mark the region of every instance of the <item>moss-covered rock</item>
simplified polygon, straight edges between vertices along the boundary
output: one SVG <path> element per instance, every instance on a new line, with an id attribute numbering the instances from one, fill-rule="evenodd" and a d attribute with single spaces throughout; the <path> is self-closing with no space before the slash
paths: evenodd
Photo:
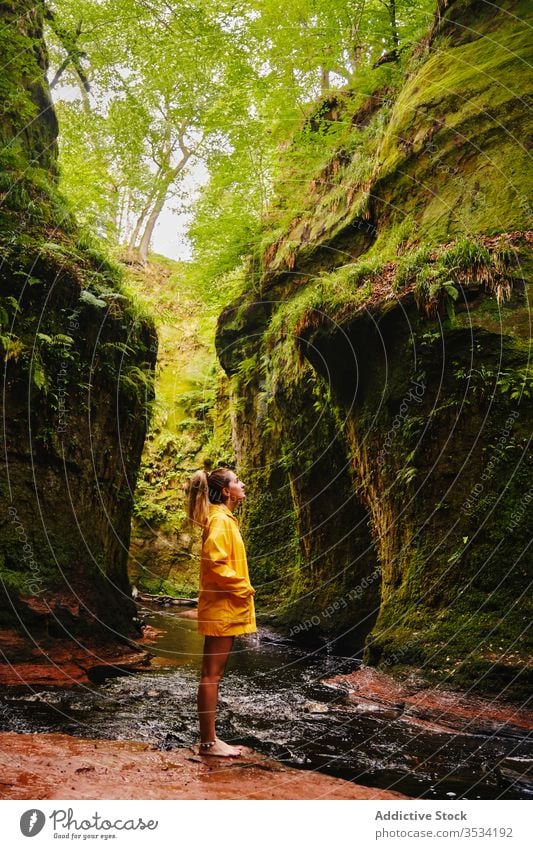
<path id="1" fill-rule="evenodd" d="M 433 28 L 408 61 L 402 85 L 379 91 L 366 110 L 356 92 L 337 98 L 352 119 L 354 144 L 336 154 L 321 175 L 309 174 L 308 205 L 281 230 L 265 233 L 263 257 L 254 259 L 250 290 L 221 314 L 217 339 L 220 360 L 233 381 L 234 439 L 242 476 L 250 488 L 244 524 L 259 598 L 293 636 L 343 640 L 344 648 L 357 651 L 366 637 L 366 662 L 399 669 L 415 665 L 440 680 L 518 695 L 526 688 L 527 546 L 526 516 L 531 499 L 530 408 L 533 386 L 528 364 L 530 316 L 527 279 L 531 264 L 530 208 L 527 201 L 528 159 L 523 144 L 529 115 L 524 106 L 528 7 L 520 0 L 508 0 L 498 8 L 466 2 L 440 2 Z"/>
<path id="2" fill-rule="evenodd" d="M 2 54 L 13 57 L 2 82 L 6 105 L 0 124 L 3 196 L 0 217 L 0 347 L 3 357 L 3 458 L 0 579 L 1 585 L 0 614 L 3 622 L 30 627 L 34 639 L 37 619 L 46 625 L 50 634 L 100 633 L 112 640 L 132 632 L 135 612 L 126 571 L 132 500 L 153 390 L 152 381 L 157 344 L 153 324 L 122 286 L 120 273 L 78 229 L 56 188 L 56 146 L 57 126 L 46 83 L 46 54 L 42 37 L 42 3 L 3 3 Z"/>

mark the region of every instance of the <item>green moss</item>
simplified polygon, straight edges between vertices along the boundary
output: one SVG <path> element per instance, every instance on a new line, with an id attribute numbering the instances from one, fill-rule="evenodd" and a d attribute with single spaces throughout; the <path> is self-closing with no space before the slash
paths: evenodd
<path id="1" fill-rule="evenodd" d="M 469 363 L 471 352 L 460 347 L 461 330 L 417 348 L 427 387 L 433 385 L 432 345 L 446 344 L 451 368 L 440 376 L 440 392 L 448 401 L 436 408 L 431 388 L 423 395 L 415 428 L 406 426 L 411 417 L 394 431 L 378 492 L 380 511 L 384 497 L 392 510 L 390 522 L 405 532 L 382 556 L 384 579 L 380 615 L 367 646 L 367 661 L 392 669 L 415 664 L 428 676 L 456 684 L 471 682 L 480 690 L 508 686 L 511 669 L 520 669 L 531 647 L 525 642 L 528 617 L 525 595 L 526 567 L 523 557 L 528 538 L 525 526 L 516 522 L 517 510 L 527 494 L 531 463 L 527 453 L 527 412 L 509 392 L 498 389 L 501 359 L 522 373 L 528 352 L 511 337 L 503 339 L 479 332 L 474 338 L 475 361 L 480 361 L 478 385 L 472 377 L 467 388 L 457 381 L 459 357 Z M 405 467 L 409 456 L 415 470 L 417 486 L 424 482 L 424 500 L 417 499 L 398 471 Z M 453 434 L 451 455 L 445 453 L 433 469 L 431 445 L 442 443 L 439 434 Z M 440 494 L 437 480 L 458 468 L 461 483 Z M 392 406 L 398 408 L 402 390 L 399 385 Z M 502 675 L 489 668 L 499 664 L 508 670 Z M 476 671 L 483 667 L 485 673 L 475 682 Z M 390 382 L 399 368 L 394 364 Z M 463 413 L 450 415 L 454 407 Z M 491 418 L 485 418 L 488 404 Z"/>
<path id="2" fill-rule="evenodd" d="M 292 499 L 290 489 L 280 470 L 275 470 L 269 477 L 271 488 L 266 488 L 265 474 L 258 474 L 244 468 L 239 474 L 246 482 L 247 488 L 251 493 L 249 501 L 246 506 L 245 521 L 245 534 L 247 549 L 247 555 L 259 605 L 273 604 L 280 605 L 290 592 L 291 577 L 298 571 L 299 555 L 298 534 L 295 509 Z M 273 499 L 272 492 L 277 492 L 277 497 Z"/>
<path id="3" fill-rule="evenodd" d="M 377 178 L 376 192 L 390 207 L 390 215 L 393 220 L 397 209 L 415 214 L 423 229 L 438 239 L 461 232 L 492 232 L 528 226 L 527 184 L 529 180 L 527 162 L 514 139 L 523 135 L 527 121 L 523 109 L 525 76 L 522 72 L 528 53 L 525 4 L 520 4 L 524 22 L 521 28 L 514 17 L 499 16 L 497 27 L 488 35 L 458 46 L 446 45 L 428 58 L 403 88 L 396 102 L 379 151 L 380 168 Z M 457 169 L 457 139 L 461 140 L 462 154 L 459 173 Z M 508 136 L 497 133 L 500 122 L 504 120 Z M 398 199 L 412 197 L 411 209 Z"/>
<path id="4" fill-rule="evenodd" d="M 492 233 L 529 227 L 530 208 L 528 203 L 529 165 L 526 153 L 514 141 L 527 135 L 523 98 L 527 96 L 524 69 L 528 57 L 527 8 L 523 2 L 514 13 L 525 23 L 517 28 L 516 17 L 501 12 L 485 36 L 457 45 L 443 44 L 423 61 L 413 61 L 413 73 L 392 104 L 380 108 L 363 131 L 351 129 L 349 145 L 344 143 L 342 165 L 337 166 L 334 153 L 322 176 L 307 173 L 299 182 L 307 188 L 308 206 L 291 207 L 292 193 L 282 205 L 285 218 L 270 221 L 262 246 L 267 273 L 306 270 L 310 259 L 323 244 L 331 250 L 343 235 L 351 253 L 366 252 L 373 238 L 358 248 L 356 242 L 366 220 L 369 224 L 377 206 L 382 218 L 378 231 L 379 253 L 382 263 L 393 259 L 395 247 L 389 236 L 394 228 L 404 228 L 404 237 L 410 241 L 422 239 L 432 247 L 454 235 Z M 461 143 L 461 165 L 457 170 L 457 143 Z M 504 122 L 506 135 L 497 131 Z M 406 233 L 408 221 L 411 234 Z"/>
<path id="5" fill-rule="evenodd" d="M 175 580 L 156 577 L 150 577 L 139 574 L 135 579 L 137 588 L 139 591 L 157 595 L 162 595 L 171 596 L 175 598 L 196 598 L 198 594 L 198 587 L 197 580 L 191 584 L 184 582 L 178 578 Z"/>

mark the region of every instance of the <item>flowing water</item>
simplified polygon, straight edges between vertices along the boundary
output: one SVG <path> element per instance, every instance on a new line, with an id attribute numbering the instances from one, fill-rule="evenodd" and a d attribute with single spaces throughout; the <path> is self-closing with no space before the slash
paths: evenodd
<path id="1" fill-rule="evenodd" d="M 432 732 L 401 718 L 392 719 L 382 715 L 361 715 L 346 706 L 343 693 L 321 683 L 321 679 L 356 668 L 354 659 L 298 649 L 271 630 L 261 628 L 258 635 L 237 638 L 220 691 L 218 734 L 227 741 L 244 744 L 294 767 L 319 771 L 369 786 L 393 789 L 418 798 L 526 798 L 526 791 L 501 782 L 496 767 L 503 757 L 532 757 L 533 751 L 529 736 Z M 141 609 L 141 615 L 147 623 L 163 632 L 149 649 L 155 655 L 149 670 L 65 690 L 12 691 L 2 697 L 1 729 L 29 732 L 59 731 L 81 737 L 146 741 L 165 749 L 187 746 L 197 741 L 196 692 L 203 639 L 196 631 L 196 621 L 181 617 L 175 609 Z"/>

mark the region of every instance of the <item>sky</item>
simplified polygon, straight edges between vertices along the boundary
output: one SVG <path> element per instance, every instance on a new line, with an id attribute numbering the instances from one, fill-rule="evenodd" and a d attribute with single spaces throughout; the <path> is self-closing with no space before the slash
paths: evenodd
<path id="1" fill-rule="evenodd" d="M 176 213 L 166 204 L 156 225 L 152 242 L 152 249 L 154 252 L 176 260 L 190 260 L 192 257 L 191 245 L 186 236 L 187 221 L 188 217 L 183 213 Z"/>
<path id="2" fill-rule="evenodd" d="M 170 258 L 178 260 L 190 260 L 192 256 L 191 245 L 186 235 L 186 231 L 192 217 L 190 213 L 177 212 L 172 209 L 173 200 L 165 204 L 155 229 L 151 245 L 152 251 Z M 207 181 L 208 175 L 206 168 L 202 163 L 198 163 L 190 169 L 190 174 L 185 180 L 185 185 L 191 196 L 195 195 L 201 185 Z"/>

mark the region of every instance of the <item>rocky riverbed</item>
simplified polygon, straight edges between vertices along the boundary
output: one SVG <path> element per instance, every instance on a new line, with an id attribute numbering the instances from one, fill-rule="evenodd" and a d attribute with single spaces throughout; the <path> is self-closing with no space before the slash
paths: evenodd
<path id="1" fill-rule="evenodd" d="M 245 759 L 220 765 L 226 775 L 266 776 L 265 798 L 316 798 L 324 778 L 344 779 L 335 791 L 351 794 L 364 785 L 369 793 L 397 793 L 416 798 L 528 798 L 531 794 L 531 780 L 533 715 L 525 706 L 428 685 L 412 673 L 402 680 L 331 653 L 299 649 L 274 630 L 261 627 L 256 637 L 237 640 L 220 691 L 219 732 L 222 738 L 245 747 Z M 110 798 L 109 793 L 129 792 L 121 767 L 141 756 L 144 794 L 148 775 L 155 794 L 177 791 L 167 788 L 166 758 L 196 772 L 187 780 L 192 792 L 205 793 L 200 777 L 209 776 L 216 765 L 193 751 L 197 741 L 196 692 L 203 640 L 197 632 L 194 611 L 142 607 L 139 616 L 147 622 L 144 640 L 129 658 L 104 658 L 96 653 L 82 661 L 68 657 L 69 646 L 63 645 L 63 663 L 55 647 L 54 664 L 47 658 L 10 668 L 19 685 L 7 687 L 0 699 L 0 730 L 16 736 L 5 736 L 7 757 L 4 774 L 6 792 L 23 792 L 52 792 L 68 783 L 74 798 L 82 798 L 81 778 L 88 778 L 92 798 Z M 111 773 L 117 778 L 121 792 L 104 783 Z M 294 777 L 293 797 L 284 795 L 289 775 Z M 51 669 L 70 675 L 51 681 Z M 75 760 L 92 752 L 91 761 Z M 73 676 L 83 666 L 85 678 Z M 61 765 L 50 771 L 48 761 Z M 166 774 L 158 784 L 157 770 Z M 249 793 L 260 792 L 254 783 Z"/>

